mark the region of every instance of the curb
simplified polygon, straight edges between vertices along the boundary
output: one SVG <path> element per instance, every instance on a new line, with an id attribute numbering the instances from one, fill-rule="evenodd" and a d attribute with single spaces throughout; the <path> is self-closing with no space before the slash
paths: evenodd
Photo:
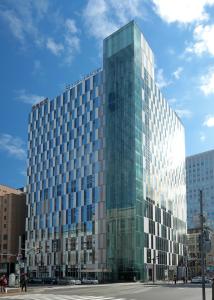
<path id="1" fill-rule="evenodd" d="M 0 298 L 3 297 L 7 296 L 8 295 L 12 295 L 10 294 L 14 295 L 14 294 L 18 295 L 24 293 L 22 294 L 26 294 L 26 292 L 21 292 L 21 288 L 9 288 L 8 290 L 7 288 L 7 293 L 0 292 Z M 32 292 L 35 290 L 33 289 L 29 288 L 27 292 L 28 294 L 28 292 Z"/>
<path id="2" fill-rule="evenodd" d="M 13 289 L 10 288 L 6 290 L 8 291 L 6 293 L 2 292 L 0 292 L 0 298 L 9 294 L 12 294 L 20 292 L 20 288 L 11 288 Z"/>

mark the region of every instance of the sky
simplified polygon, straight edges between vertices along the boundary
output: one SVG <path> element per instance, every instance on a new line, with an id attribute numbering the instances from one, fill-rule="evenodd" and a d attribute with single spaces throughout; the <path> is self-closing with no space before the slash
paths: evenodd
<path id="1" fill-rule="evenodd" d="M 102 67 L 102 40 L 116 30 L 130 21 L 134 19 L 141 29 L 155 55 L 155 70 L 156 80 L 163 94 L 180 117 L 185 127 L 186 141 L 186 156 L 214 149 L 214 0 L 67 0 L 0 0 L 0 183 L 17 188 L 26 185 L 27 129 L 28 115 L 33 104 L 38 102 L 47 97 L 51 99 L 61 93 L 67 85 L 81 78 L 95 69 Z"/>

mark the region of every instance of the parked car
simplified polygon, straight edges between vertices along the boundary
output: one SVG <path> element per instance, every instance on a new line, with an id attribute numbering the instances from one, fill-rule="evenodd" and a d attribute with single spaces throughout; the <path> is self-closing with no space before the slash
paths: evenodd
<path id="1" fill-rule="evenodd" d="M 98 284 L 100 282 L 96 279 L 91 279 L 91 284 Z"/>
<path id="2" fill-rule="evenodd" d="M 41 278 L 29 278 L 28 281 L 29 284 L 42 284 L 43 283 L 43 279 Z"/>
<path id="3" fill-rule="evenodd" d="M 43 278 L 43 283 L 46 284 L 57 284 L 58 282 L 56 278 L 46 277 L 48 278 Z"/>
<path id="4" fill-rule="evenodd" d="M 195 276 L 197 277 L 193 277 L 191 280 L 191 283 L 202 283 L 202 277 L 200 276 Z M 205 278 L 205 283 L 210 283 L 210 279 L 206 277 Z"/>
<path id="5" fill-rule="evenodd" d="M 82 281 L 83 284 L 98 284 L 99 283 L 97 279 L 87 278 L 83 278 Z"/>
<path id="6" fill-rule="evenodd" d="M 61 278 L 58 280 L 58 284 L 61 285 L 72 285 L 76 284 L 76 280 L 71 278 L 69 278 L 63 277 L 65 278 Z"/>
<path id="7" fill-rule="evenodd" d="M 75 285 L 81 285 L 81 280 L 75 280 Z"/>

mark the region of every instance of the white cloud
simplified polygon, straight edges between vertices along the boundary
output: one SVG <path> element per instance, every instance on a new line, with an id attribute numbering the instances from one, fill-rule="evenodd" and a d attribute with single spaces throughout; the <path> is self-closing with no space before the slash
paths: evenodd
<path id="1" fill-rule="evenodd" d="M 70 33 L 74 33 L 73 34 L 78 32 L 76 25 L 74 20 L 71 19 L 67 19 L 65 23 L 67 28 Z"/>
<path id="2" fill-rule="evenodd" d="M 33 44 L 40 46 L 43 44 L 43 36 L 38 28 L 38 23 L 44 16 L 47 11 L 48 1 L 41 1 L 43 0 L 35 1 L 30 0 L 28 1 L 19 0 L 13 1 L 8 0 L 3 3 L 0 8 L 0 16 L 8 25 L 11 32 L 14 36 L 16 38 L 20 41 L 22 45 L 28 46 L 27 40 L 30 38 Z"/>
<path id="3" fill-rule="evenodd" d="M 70 64 L 74 56 L 74 54 L 79 52 L 80 50 L 80 40 L 78 34 L 79 30 L 77 28 L 75 21 L 71 19 L 67 19 L 65 23 L 66 30 L 65 33 L 64 37 L 65 43 L 65 62 L 68 64 Z"/>
<path id="4" fill-rule="evenodd" d="M 25 35 L 22 21 L 15 15 L 13 11 L 7 10 L 6 11 L 2 11 L 0 12 L 0 16 L 5 19 L 6 23 L 7 22 L 12 33 L 18 40 L 22 42 L 24 41 L 24 37 Z"/>
<path id="5" fill-rule="evenodd" d="M 5 151 L 11 156 L 12 156 L 18 159 L 26 159 L 26 151 L 24 145 L 24 143 L 20 138 L 12 136 L 13 135 L 7 134 L 0 134 L 0 150 Z"/>
<path id="6" fill-rule="evenodd" d="M 173 107 L 174 110 L 181 119 L 191 119 L 193 115 L 193 112 L 190 110 L 184 107 L 184 104 L 183 106 L 182 101 L 179 101 L 175 98 L 170 98 L 172 99 L 168 99 L 169 104 Z"/>
<path id="7" fill-rule="evenodd" d="M 94 1 L 89 0 L 83 13 L 86 25 L 88 28 L 89 33 L 93 36 L 98 39 L 103 39 L 117 29 L 117 25 L 108 18 L 109 7 L 105 0 L 92 0 Z"/>
<path id="8" fill-rule="evenodd" d="M 63 30 L 64 34 L 62 36 L 62 43 L 57 43 L 52 39 L 54 38 L 48 38 L 47 43 L 47 47 L 54 55 L 63 57 L 63 61 L 67 64 L 69 64 L 72 62 L 74 55 L 80 51 L 80 44 L 79 31 L 77 28 L 75 21 L 72 19 L 66 19 L 63 23 Z"/>
<path id="9" fill-rule="evenodd" d="M 183 68 L 182 67 L 178 67 L 173 73 L 173 75 L 175 79 L 179 79 L 180 78 L 182 71 L 183 73 Z"/>
<path id="10" fill-rule="evenodd" d="M 89 34 L 99 40 L 103 39 L 118 29 L 118 28 L 134 18 L 143 18 L 145 13 L 145 8 L 142 7 L 143 4 L 141 0 L 128 0 L 119 2 L 114 0 L 88 0 L 87 4 L 83 11 L 83 17 L 85 25 L 89 32 Z"/>
<path id="11" fill-rule="evenodd" d="M 175 98 L 171 98 L 167 100 L 171 106 L 172 105 L 175 104 L 177 101 L 177 99 Z"/>
<path id="12" fill-rule="evenodd" d="M 206 74 L 206 75 L 201 76 L 201 80 L 199 81 L 201 81 L 200 88 L 205 95 L 207 95 L 214 94 L 214 67 L 210 67 L 207 73 Z"/>
<path id="13" fill-rule="evenodd" d="M 41 19 L 45 16 L 48 11 L 49 5 L 49 1 L 47 0 L 35 0 L 37 1 L 33 1 L 34 6 L 37 12 L 38 17 Z"/>
<path id="14" fill-rule="evenodd" d="M 205 121 L 203 122 L 203 126 L 210 127 L 214 127 L 214 115 L 208 115 L 205 117 Z"/>
<path id="15" fill-rule="evenodd" d="M 206 139 L 206 137 L 204 133 L 202 132 L 200 132 L 200 138 L 201 142 L 204 142 Z"/>
<path id="16" fill-rule="evenodd" d="M 145 7 L 142 6 L 143 4 L 141 0 L 133 0 L 119 1 L 111 0 L 107 2 L 109 2 L 111 6 L 113 11 L 115 11 L 116 16 L 120 23 L 123 24 L 124 24 L 131 20 L 129 19 L 138 18 L 136 17 L 141 18 L 143 17 L 143 10 L 145 10 Z"/>
<path id="17" fill-rule="evenodd" d="M 157 85 L 160 89 L 170 85 L 171 83 L 173 83 L 165 78 L 163 73 L 163 69 L 158 69 L 156 73 L 156 81 Z"/>
<path id="18" fill-rule="evenodd" d="M 163 20 L 164 21 L 168 23 L 176 22 L 186 24 L 199 21 L 206 20 L 210 17 L 209 16 L 206 11 L 206 5 L 212 5 L 214 4 L 214 0 L 152 0 L 154 4 L 154 9 L 155 11 Z"/>
<path id="19" fill-rule="evenodd" d="M 50 51 L 52 54 L 62 58 L 63 62 L 70 63 L 75 55 L 80 49 L 79 31 L 74 20 L 70 18 L 66 19 L 54 5 L 50 0 L 29 0 L 25 1 L 21 0 L 6 0 L 4 5 L 0 5 L 0 17 L 5 21 L 14 37 L 19 41 L 25 50 L 30 45 L 35 45 L 40 48 L 45 48 Z M 47 27 L 49 31 L 45 33 L 43 24 L 44 20 L 49 26 Z M 35 72 L 35 65 L 34 68 L 33 73 Z M 55 40 L 57 35 L 57 41 Z"/>
<path id="20" fill-rule="evenodd" d="M 192 112 L 190 110 L 186 109 L 175 109 L 176 112 L 181 119 L 185 118 L 190 119 L 192 116 Z"/>
<path id="21" fill-rule="evenodd" d="M 64 50 L 64 46 L 60 43 L 56 43 L 52 38 L 48 38 L 47 43 L 46 45 L 49 50 L 55 55 L 57 56 L 58 55 Z"/>
<path id="22" fill-rule="evenodd" d="M 214 24 L 210 25 L 199 25 L 195 27 L 193 36 L 195 41 L 193 44 L 188 46 L 185 51 L 190 53 L 194 53 L 197 55 L 201 55 L 206 52 L 214 56 Z"/>
<path id="23" fill-rule="evenodd" d="M 33 94 L 28 93 L 25 89 L 20 89 L 22 90 L 16 91 L 16 95 L 17 93 L 16 99 L 22 102 L 33 105 L 41 101 L 46 98 L 46 97 Z"/>

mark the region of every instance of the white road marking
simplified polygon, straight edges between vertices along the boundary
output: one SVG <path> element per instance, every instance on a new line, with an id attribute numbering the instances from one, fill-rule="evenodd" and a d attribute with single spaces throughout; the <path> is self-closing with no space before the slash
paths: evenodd
<path id="1" fill-rule="evenodd" d="M 9 296 L 11 295 L 9 295 L 1 297 L 1 299 L 6 299 L 25 300 L 127 300 L 124 298 L 107 297 L 103 296 L 88 296 L 70 295 L 63 295 L 45 294 L 22 294 L 18 295 Z"/>

